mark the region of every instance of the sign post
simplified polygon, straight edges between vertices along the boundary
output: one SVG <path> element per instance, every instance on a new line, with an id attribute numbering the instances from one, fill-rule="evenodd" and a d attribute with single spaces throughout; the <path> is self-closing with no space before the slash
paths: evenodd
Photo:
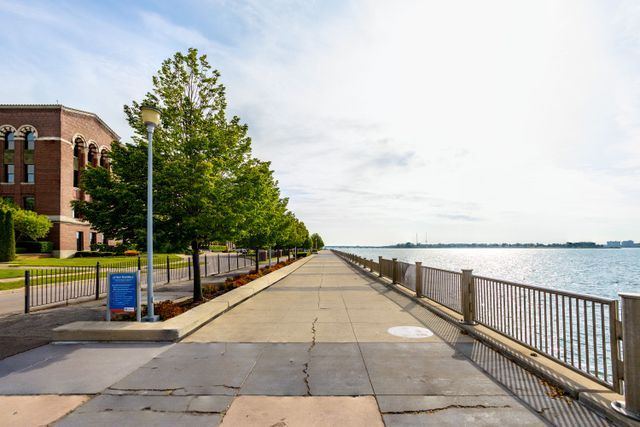
<path id="1" fill-rule="evenodd" d="M 131 313 L 135 312 L 137 321 L 141 321 L 140 298 L 140 280 L 139 272 L 133 272 L 129 273 L 109 273 L 108 280 L 107 310 L 106 317 L 107 322 L 111 320 L 112 314 L 125 313 Z"/>

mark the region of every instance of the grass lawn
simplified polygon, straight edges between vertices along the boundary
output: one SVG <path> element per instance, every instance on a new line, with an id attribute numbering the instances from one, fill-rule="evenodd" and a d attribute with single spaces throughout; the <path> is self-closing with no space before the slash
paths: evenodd
<path id="1" fill-rule="evenodd" d="M 24 287 L 24 281 L 25 280 L 22 279 L 13 281 L 5 282 L 0 282 L 0 291 L 2 290 L 6 290 L 20 288 Z"/>
<path id="2" fill-rule="evenodd" d="M 24 277 L 24 270 L 18 269 L 0 269 L 0 279 L 15 278 L 17 278 Z"/>
<path id="3" fill-rule="evenodd" d="M 66 259 L 52 258 L 28 259 L 20 259 L 20 256 L 15 260 L 10 262 L 11 265 L 26 266 L 95 266 L 98 261 L 103 266 L 116 264 L 125 262 L 129 263 L 136 262 L 137 257 L 127 256 L 123 256 L 119 257 L 106 257 L 102 258 L 98 257 L 94 258 L 70 258 Z M 154 264 L 162 262 L 166 262 L 166 255 L 162 255 L 154 256 Z M 179 255 L 171 254 L 168 256 L 172 262 L 180 259 Z M 144 264 L 146 264 L 146 254 L 140 254 Z"/>

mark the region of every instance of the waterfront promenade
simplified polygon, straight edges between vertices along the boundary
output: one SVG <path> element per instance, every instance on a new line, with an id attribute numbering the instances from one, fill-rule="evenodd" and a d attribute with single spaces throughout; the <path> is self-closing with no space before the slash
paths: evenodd
<path id="1" fill-rule="evenodd" d="M 331 425 L 388 426 L 421 425 L 527 425 L 600 426 L 609 424 L 576 401 L 563 397 L 536 377 L 466 335 L 462 335 L 457 328 L 367 274 L 356 269 L 329 252 L 322 252 L 283 280 L 217 318 L 181 342 L 173 344 L 62 344 L 46 346 L 0 361 L 0 424 L 26 425 L 30 422 L 49 422 L 69 411 L 56 425 L 215 425 L 220 422 L 225 426 L 251 425 L 262 426 Z M 392 335 L 389 330 L 401 326 L 427 328 L 434 335 L 415 338 Z"/>

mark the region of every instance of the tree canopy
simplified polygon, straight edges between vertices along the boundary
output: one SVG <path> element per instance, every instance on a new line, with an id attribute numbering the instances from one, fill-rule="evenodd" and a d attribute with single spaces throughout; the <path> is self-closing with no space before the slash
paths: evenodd
<path id="1" fill-rule="evenodd" d="M 154 246 L 177 250 L 192 249 L 194 269 L 194 300 L 202 300 L 199 270 L 199 256 L 202 248 L 215 241 L 234 241 L 247 247 L 262 248 L 301 242 L 309 233 L 301 231 L 298 220 L 287 209 L 288 200 L 282 197 L 269 163 L 252 158 L 248 127 L 236 116 L 228 117 L 225 88 L 219 81 L 220 73 L 210 66 L 205 55 L 199 55 L 196 49 L 190 49 L 185 53 L 178 53 L 164 61 L 158 73 L 152 78 L 154 88 L 140 101 L 134 101 L 123 109 L 134 134 L 132 144 L 113 143 L 110 157 L 111 171 L 99 167 L 86 169 L 81 176 L 81 188 L 91 196 L 91 201 L 73 201 L 76 211 L 90 221 L 93 227 L 110 238 L 121 239 L 124 243 L 142 247 L 146 241 L 147 131 L 140 114 L 141 106 L 149 104 L 161 110 L 161 122 L 153 134 Z"/>

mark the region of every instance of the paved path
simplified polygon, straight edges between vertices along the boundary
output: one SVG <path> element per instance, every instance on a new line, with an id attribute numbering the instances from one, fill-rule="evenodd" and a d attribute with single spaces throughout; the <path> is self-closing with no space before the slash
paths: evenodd
<path id="1" fill-rule="evenodd" d="M 540 380 L 463 334 L 445 321 L 325 251 L 286 278 L 218 318 L 178 344 L 137 346 L 133 344 L 48 346 L 0 361 L 0 394 L 24 395 L 20 407 L 27 407 L 32 395 L 55 393 L 77 400 L 59 403 L 74 408 L 88 395 L 97 395 L 58 422 L 57 426 L 96 425 L 205 425 L 244 426 L 349 425 L 369 426 L 468 425 L 534 425 L 599 426 L 608 424 L 576 402 L 550 397 L 551 391 Z M 405 338 L 390 334 L 388 329 L 400 326 L 426 327 L 435 333 L 431 337 Z M 91 362 L 95 370 L 83 365 Z"/>

